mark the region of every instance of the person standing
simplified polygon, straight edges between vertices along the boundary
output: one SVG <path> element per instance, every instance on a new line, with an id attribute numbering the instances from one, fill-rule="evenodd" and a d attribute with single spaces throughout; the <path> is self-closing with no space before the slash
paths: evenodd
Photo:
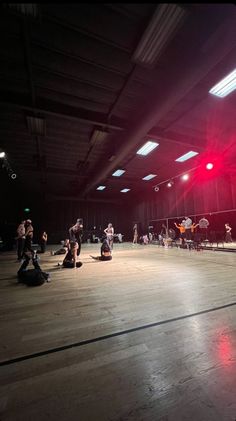
<path id="1" fill-rule="evenodd" d="M 185 229 L 186 241 L 190 241 L 191 239 L 191 233 L 192 219 L 186 216 L 185 217 L 184 223 Z"/>
<path id="2" fill-rule="evenodd" d="M 30 251 L 32 254 L 33 256 L 34 252 L 34 251 L 32 247 L 33 231 L 32 221 L 29 219 L 27 219 L 25 225 L 25 237 L 24 252 Z"/>
<path id="3" fill-rule="evenodd" d="M 231 243 L 233 242 L 232 237 L 231 230 L 232 232 L 232 227 L 230 227 L 229 223 L 226 223 L 225 226 L 226 233 L 225 238 L 225 242 L 227 243 L 231 242 Z"/>
<path id="4" fill-rule="evenodd" d="M 137 244 L 138 242 L 138 229 L 137 224 L 138 223 L 134 224 L 133 231 L 133 244 Z"/>
<path id="5" fill-rule="evenodd" d="M 175 227 L 179 229 L 180 233 L 180 238 L 182 245 L 184 244 L 185 240 L 185 227 L 184 222 L 186 221 L 182 221 L 181 224 L 174 223 L 175 226 L 177 226 Z"/>
<path id="6" fill-rule="evenodd" d="M 191 228 L 191 232 L 192 240 L 194 240 L 194 236 L 195 232 L 196 229 L 199 224 L 192 223 Z"/>
<path id="7" fill-rule="evenodd" d="M 24 247 L 25 239 L 25 220 L 22 220 L 17 229 L 17 238 L 16 236 L 17 243 L 17 255 L 18 261 L 22 260 Z"/>
<path id="8" fill-rule="evenodd" d="M 109 223 L 107 228 L 104 230 L 104 234 L 105 233 L 107 238 L 108 244 L 111 250 L 113 249 L 114 233 L 114 229 L 112 225 L 112 223 Z"/>
<path id="9" fill-rule="evenodd" d="M 41 253 L 45 253 L 46 249 L 46 246 L 48 237 L 46 232 L 44 231 L 42 234 L 41 238 L 40 239 Z"/>
<path id="10" fill-rule="evenodd" d="M 208 230 L 209 222 L 205 217 L 206 216 L 202 216 L 204 217 L 199 220 L 199 227 L 201 235 L 201 240 L 207 240 L 207 234 Z"/>
<path id="11" fill-rule="evenodd" d="M 77 256 L 79 256 L 81 251 L 82 238 L 83 232 L 83 221 L 80 217 L 78 220 L 77 218 L 76 224 L 69 228 L 69 235 L 70 241 L 73 241 L 78 243 L 77 254 Z"/>

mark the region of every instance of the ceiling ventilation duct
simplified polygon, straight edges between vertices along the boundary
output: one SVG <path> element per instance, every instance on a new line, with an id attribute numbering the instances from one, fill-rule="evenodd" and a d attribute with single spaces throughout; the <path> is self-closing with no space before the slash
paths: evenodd
<path id="1" fill-rule="evenodd" d="M 181 26 L 184 19 L 187 13 L 183 8 L 178 5 L 174 4 L 159 4 L 135 51 L 133 55 L 132 60 L 136 63 L 148 67 L 153 67 L 161 54 L 163 50 L 173 37 L 178 28 Z"/>
<path id="2" fill-rule="evenodd" d="M 46 132 L 46 124 L 45 119 L 37 117 L 31 116 L 27 116 L 27 123 L 28 129 L 31 135 L 44 136 L 45 136 Z"/>

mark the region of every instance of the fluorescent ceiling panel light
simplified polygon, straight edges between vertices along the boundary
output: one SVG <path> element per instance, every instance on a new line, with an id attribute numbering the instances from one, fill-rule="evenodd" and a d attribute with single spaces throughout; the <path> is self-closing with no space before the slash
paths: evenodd
<path id="1" fill-rule="evenodd" d="M 153 66 L 159 57 L 166 46 L 170 41 L 173 37 L 176 31 L 181 25 L 186 14 L 186 12 L 183 8 L 176 4 L 162 3 L 164 4 L 159 4 L 155 12 L 138 45 L 133 55 L 132 60 L 137 63 L 149 67 Z"/>
<path id="2" fill-rule="evenodd" d="M 183 162 L 199 154 L 197 153 L 199 152 L 190 151 L 189 152 L 181 156 L 174 161 L 179 162 Z"/>
<path id="3" fill-rule="evenodd" d="M 126 193 L 131 190 L 127 188 L 122 189 L 120 192 Z"/>
<path id="4" fill-rule="evenodd" d="M 98 143 L 96 142 L 100 143 L 104 142 L 107 138 L 109 134 L 108 132 L 103 130 L 95 129 L 92 134 L 91 139 L 90 137 L 90 142 L 93 144 Z"/>
<path id="5" fill-rule="evenodd" d="M 150 174 L 142 178 L 142 180 L 146 180 L 147 181 L 152 179 L 156 177 L 156 175 L 154 174 Z"/>
<path id="6" fill-rule="evenodd" d="M 102 185 L 98 186 L 96 190 L 100 190 L 101 191 L 105 189 L 107 187 L 105 186 Z"/>
<path id="7" fill-rule="evenodd" d="M 119 170 L 115 171 L 112 175 L 112 176 L 119 177 L 125 173 L 125 170 Z"/>
<path id="8" fill-rule="evenodd" d="M 226 96 L 236 89 L 236 69 L 233 71 L 218 83 L 212 88 L 210 88 L 212 89 L 208 92 L 214 95 L 222 98 Z"/>
<path id="9" fill-rule="evenodd" d="M 136 152 L 138 155 L 142 155 L 145 156 L 151 152 L 153 150 L 160 144 L 156 143 L 158 142 L 148 141 Z"/>

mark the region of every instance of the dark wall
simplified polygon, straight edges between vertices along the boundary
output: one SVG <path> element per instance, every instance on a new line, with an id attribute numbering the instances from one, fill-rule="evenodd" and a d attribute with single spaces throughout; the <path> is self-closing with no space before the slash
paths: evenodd
<path id="1" fill-rule="evenodd" d="M 49 202 L 47 204 L 47 214 L 45 220 L 44 226 L 50 235 L 50 242 L 56 242 L 68 236 L 68 228 L 74 224 L 78 218 L 83 218 L 84 230 L 89 232 L 94 226 L 103 231 L 110 221 L 113 225 L 116 233 L 121 233 L 125 235 L 124 240 L 127 240 L 127 236 L 129 235 L 130 226 L 131 222 L 128 216 L 126 208 L 124 205 L 118 205 L 110 203 L 84 201 L 84 202 L 70 200 L 64 201 Z"/>
<path id="2" fill-rule="evenodd" d="M 57 243 L 61 240 L 68 237 L 68 229 L 75 223 L 78 218 L 83 218 L 85 234 L 95 226 L 103 231 L 107 226 L 110 221 L 113 225 L 116 233 L 122 233 L 124 236 L 124 241 L 128 240 L 133 230 L 129 228 L 132 226 L 131 218 L 132 212 L 129 210 L 129 202 L 117 204 L 106 202 L 79 201 L 72 198 L 65 200 L 48 200 L 44 194 L 37 194 L 25 192 L 17 182 L 12 182 L 7 179 L 4 184 L 2 192 L 0 212 L 0 236 L 5 240 L 10 241 L 13 246 L 17 227 L 22 219 L 32 219 L 34 228 L 34 241 L 38 243 L 40 233 L 45 230 L 48 232 L 48 243 Z M 23 212 L 26 207 L 30 209 L 29 213 Z"/>

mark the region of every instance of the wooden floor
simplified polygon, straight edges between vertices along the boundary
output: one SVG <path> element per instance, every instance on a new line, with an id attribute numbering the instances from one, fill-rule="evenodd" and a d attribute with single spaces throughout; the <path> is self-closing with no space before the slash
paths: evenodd
<path id="1" fill-rule="evenodd" d="M 0 380 L 0 420 L 42 421 L 46 420 L 117 421 L 235 421 L 236 417 L 236 254 L 232 253 L 161 248 L 155 245 L 141 246 L 125 243 L 114 245 L 113 259 L 110 263 L 92 260 L 90 255 L 99 255 L 99 245 L 82 245 L 81 259 L 83 266 L 79 269 L 62 269 L 56 265 L 62 258 L 47 253 L 41 256 L 41 267 L 51 273 L 51 282 L 40 287 L 30 288 L 16 282 L 15 275 L 19 265 L 13 252 L 0 254 L 0 291 L 1 295 L 0 314 Z"/>

